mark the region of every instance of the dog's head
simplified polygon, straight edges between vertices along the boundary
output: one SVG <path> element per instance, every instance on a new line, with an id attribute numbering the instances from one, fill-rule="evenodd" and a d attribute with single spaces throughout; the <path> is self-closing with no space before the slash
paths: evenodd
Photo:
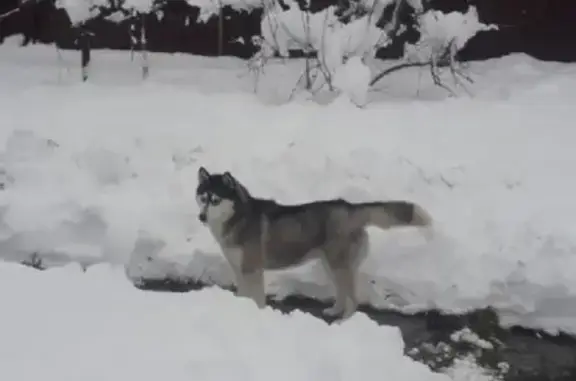
<path id="1" fill-rule="evenodd" d="M 228 172 L 221 174 L 210 174 L 204 167 L 200 167 L 198 171 L 198 183 L 196 193 L 196 200 L 200 208 L 199 219 L 202 223 L 212 225 L 222 224 L 228 220 L 245 205 L 249 202 L 250 197 L 246 189 Z"/>

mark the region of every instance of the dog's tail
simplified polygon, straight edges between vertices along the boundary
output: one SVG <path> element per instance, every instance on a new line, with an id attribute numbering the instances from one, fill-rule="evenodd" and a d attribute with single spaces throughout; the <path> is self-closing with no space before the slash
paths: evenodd
<path id="1" fill-rule="evenodd" d="M 408 201 L 387 201 L 383 202 L 375 202 L 356 204 L 357 209 L 362 225 L 370 225 L 378 227 L 382 229 L 389 229 L 395 227 L 409 226 L 424 227 L 431 227 L 433 223 L 431 215 L 423 208 L 419 205 Z"/>

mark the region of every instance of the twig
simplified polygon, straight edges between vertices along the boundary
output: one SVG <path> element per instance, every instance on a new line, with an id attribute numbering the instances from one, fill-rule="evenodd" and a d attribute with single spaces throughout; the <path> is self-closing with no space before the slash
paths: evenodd
<path id="1" fill-rule="evenodd" d="M 63 65 L 64 60 L 63 59 L 61 51 L 58 45 L 59 44 L 54 44 L 54 45 L 56 49 L 58 66 L 58 83 L 61 83 L 62 81 L 62 73 L 61 73 Z"/>
<path id="2" fill-rule="evenodd" d="M 269 59 L 274 56 L 274 52 L 278 49 L 278 40 L 277 38 L 278 24 L 276 19 L 274 19 L 276 25 L 272 25 L 272 12 L 273 6 L 268 6 L 265 0 L 261 0 L 263 11 L 263 17 L 266 18 L 272 38 L 276 46 L 274 47 L 266 41 L 264 37 L 259 37 L 257 43 L 253 37 L 252 43 L 258 44 L 259 49 L 254 56 L 249 59 L 248 64 L 248 69 L 249 73 L 254 73 L 255 77 L 254 82 L 254 92 L 257 93 L 260 77 L 264 72 L 265 67 L 267 64 Z"/>
<path id="3" fill-rule="evenodd" d="M 149 75 L 149 63 L 148 54 L 147 39 L 146 30 L 145 13 L 140 15 L 141 24 L 140 43 L 142 63 L 142 78 L 147 79 Z"/>
<path id="4" fill-rule="evenodd" d="M 1 15 L 0 16 L 0 21 L 5 18 L 6 18 L 12 14 L 16 13 L 20 11 L 20 7 L 13 9 Z"/>
<path id="5" fill-rule="evenodd" d="M 19 6 L 1 15 L 0 16 L 0 21 L 1 21 L 9 16 L 22 10 L 22 6 L 27 5 L 27 4 L 32 2 L 37 3 L 44 1 L 45 0 L 21 0 Z"/>
<path id="6" fill-rule="evenodd" d="M 451 96 L 455 96 L 456 95 L 453 90 L 452 90 L 447 86 L 444 84 L 440 78 L 437 67 L 438 69 L 437 59 L 433 56 L 430 62 L 430 73 L 432 78 L 435 85 L 440 87 L 444 89 L 448 92 L 449 92 Z"/>
<path id="7" fill-rule="evenodd" d="M 224 14 L 223 16 L 224 9 L 221 1 L 218 2 L 219 7 L 218 20 L 218 56 L 222 56 L 223 55 L 224 35 Z"/>
<path id="8" fill-rule="evenodd" d="M 299 84 L 302 80 L 303 78 L 307 81 L 311 80 L 310 81 L 310 87 L 306 89 L 309 90 L 312 94 L 312 88 L 314 83 L 308 75 L 315 69 L 319 69 L 320 64 L 317 60 L 315 65 L 309 68 L 309 72 L 303 72 L 297 80 L 295 85 L 291 92 L 291 93 L 288 99 L 289 101 L 292 100 L 297 90 Z M 324 86 L 322 86 L 316 91 L 318 91 Z M 317 76 L 313 79 L 316 80 Z"/>
<path id="9" fill-rule="evenodd" d="M 399 70 L 410 67 L 424 67 L 430 65 L 430 63 L 428 62 L 405 62 L 399 64 L 395 66 L 393 66 L 383 71 L 378 74 L 371 80 L 370 85 L 370 86 L 374 86 L 377 82 L 387 75 L 388 75 Z"/>

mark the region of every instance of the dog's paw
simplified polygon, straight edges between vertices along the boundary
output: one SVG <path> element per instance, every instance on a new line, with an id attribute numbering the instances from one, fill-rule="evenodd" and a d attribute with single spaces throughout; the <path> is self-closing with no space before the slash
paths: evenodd
<path id="1" fill-rule="evenodd" d="M 324 309 L 323 312 L 324 315 L 331 317 L 341 316 L 343 314 L 344 310 L 344 308 L 335 304 L 335 305 L 332 306 Z"/>
<path id="2" fill-rule="evenodd" d="M 336 319 L 332 321 L 332 324 L 342 324 L 347 321 L 353 316 L 355 312 L 345 312 L 340 315 Z"/>

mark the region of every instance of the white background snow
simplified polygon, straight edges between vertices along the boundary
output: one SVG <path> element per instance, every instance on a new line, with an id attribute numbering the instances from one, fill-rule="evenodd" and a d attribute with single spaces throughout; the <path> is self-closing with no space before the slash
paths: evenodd
<path id="1" fill-rule="evenodd" d="M 0 378 L 6 378 L 17 369 L 22 380 L 32 379 L 37 367 L 62 380 L 107 378 L 107 369 L 118 369 L 118 377 L 189 379 L 221 380 L 230 374 L 252 380 L 284 377 L 292 379 L 372 379 L 385 372 L 400 380 L 469 380 L 457 370 L 438 376 L 403 356 L 401 335 L 396 328 L 378 327 L 360 313 L 341 327 L 331 327 L 300 312 L 285 317 L 271 310 L 259 311 L 250 303 L 217 288 L 183 295 L 145 293 L 132 288 L 121 265 L 126 265 L 128 276 L 190 276 L 227 286 L 233 277 L 208 231 L 199 223 L 194 198 L 197 168 L 202 165 L 213 171 L 231 170 L 256 196 L 271 197 L 288 204 L 340 196 L 350 200 L 408 199 L 424 205 L 436 219 L 436 237 L 429 243 L 415 230 L 381 232 L 370 229 L 372 248 L 359 280 L 360 299 L 373 305 L 410 311 L 432 308 L 455 312 L 488 305 L 496 306 L 505 323 L 576 333 L 576 232 L 573 169 L 575 164 L 573 110 L 576 99 L 576 65 L 537 62 L 520 54 L 471 65 L 472 96 L 449 98 L 418 70 L 405 70 L 386 79 L 368 94 L 363 109 L 341 99 L 325 106 L 291 95 L 304 66 L 301 61 L 271 62 L 257 86 L 244 61 L 228 58 L 210 59 L 178 55 L 150 54 L 151 77 L 143 83 L 138 66 L 127 52 L 94 51 L 89 83 L 80 83 L 77 52 L 56 52 L 53 47 L 16 47 L 0 45 L 0 159 L 7 190 L 0 192 L 0 255 L 7 260 L 22 261 L 36 251 L 55 264 L 73 259 L 84 263 L 110 262 L 116 266 L 98 265 L 83 273 L 73 265 L 42 273 L 8 264 L 0 263 L 0 291 L 4 305 L 0 333 Z M 314 263 L 295 270 L 267 274 L 267 291 L 279 298 L 295 293 L 326 299 L 334 294 L 321 266 Z M 58 356 L 75 356 L 77 364 L 53 367 Z M 276 368 L 289 362 L 291 370 L 279 375 Z M 63 343 L 57 352 L 48 347 L 55 340 Z M 26 336 L 9 328 L 26 327 Z M 35 367 L 26 366 L 33 356 Z"/>
<path id="2" fill-rule="evenodd" d="M 186 273 L 227 284 L 232 278 L 212 238 L 198 221 L 194 197 L 197 166 L 204 165 L 214 171 L 229 169 L 257 195 L 276 198 L 286 203 L 333 197 L 363 200 L 398 198 L 414 200 L 428 208 L 437 220 L 437 238 L 429 244 L 415 231 L 372 232 L 372 251 L 361 278 L 362 299 L 378 306 L 402 302 L 405 309 L 437 307 L 452 311 L 494 304 L 510 323 L 576 332 L 570 304 L 576 294 L 573 214 L 576 206 L 572 199 L 576 186 L 570 174 L 575 160 L 570 110 L 575 97 L 573 65 L 539 63 L 520 55 L 473 65 L 472 72 L 476 72 L 475 98 L 441 99 L 442 91 L 421 82 L 422 92 L 429 99 L 418 99 L 417 82 L 387 83 L 377 96 L 388 96 L 388 102 L 371 103 L 364 111 L 345 103 L 323 106 L 302 100 L 274 107 L 257 98 L 282 99 L 282 92 L 298 74 L 291 65 L 273 67 L 258 96 L 250 92 L 252 83 L 241 60 L 152 55 L 152 80 L 140 84 L 138 69 L 125 53 L 99 52 L 94 57 L 93 82 L 79 84 L 73 52 L 66 53 L 62 70 L 54 52 L 50 47 L 16 49 L 3 46 L 2 74 L 3 166 L 15 184 L 0 194 L 3 207 L 1 252 L 19 260 L 33 252 L 86 256 L 117 263 L 128 262 L 138 236 L 164 242 L 158 257 L 179 263 L 171 272 Z M 332 292 L 319 267 L 311 266 L 294 272 L 270 274 L 268 290 L 273 293 L 302 292 L 311 296 L 330 297 Z M 407 96 L 411 88 L 411 102 L 403 101 L 400 85 Z M 401 298 L 383 300 L 389 290 Z M 417 71 L 403 74 L 406 78 L 419 75 Z M 132 272 L 152 270 L 136 266 Z M 136 254 L 133 264 L 142 259 Z"/>

